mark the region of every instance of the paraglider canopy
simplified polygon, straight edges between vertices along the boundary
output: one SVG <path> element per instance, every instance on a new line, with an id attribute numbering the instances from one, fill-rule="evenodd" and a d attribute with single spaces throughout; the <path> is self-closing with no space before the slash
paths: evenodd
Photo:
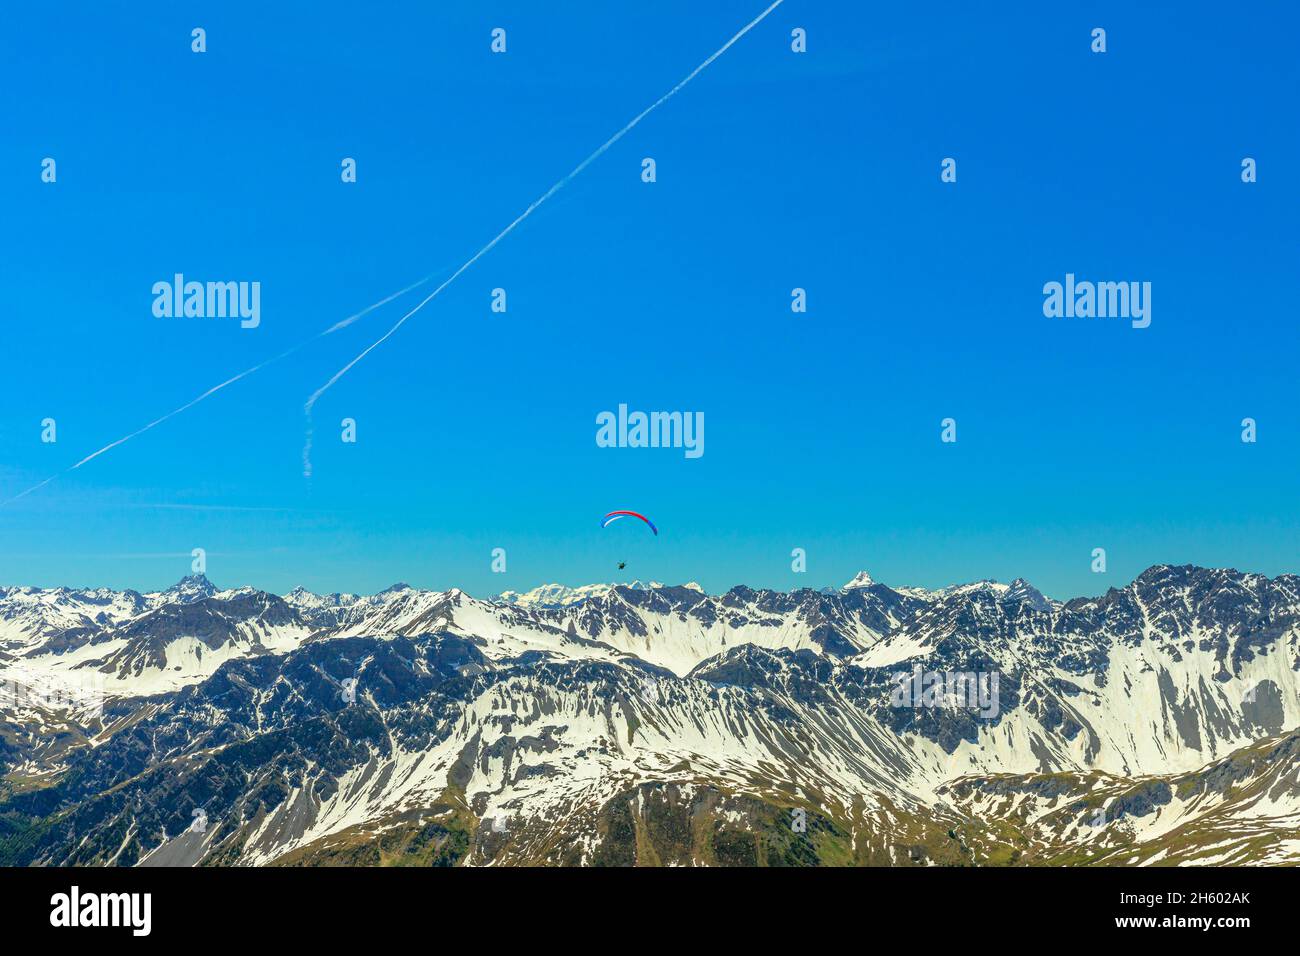
<path id="1" fill-rule="evenodd" d="M 627 511 L 613 511 L 605 515 L 601 522 L 601 527 L 604 528 L 613 522 L 622 518 L 629 517 L 638 519 L 645 523 L 657 537 L 657 529 L 653 523 L 643 515 L 632 511 Z"/>

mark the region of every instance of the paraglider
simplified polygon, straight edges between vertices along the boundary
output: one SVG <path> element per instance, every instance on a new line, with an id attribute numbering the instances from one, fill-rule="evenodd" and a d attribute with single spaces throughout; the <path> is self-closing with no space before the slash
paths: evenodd
<path id="1" fill-rule="evenodd" d="M 601 522 L 601 527 L 604 528 L 613 522 L 621 518 L 628 517 L 637 518 L 646 524 L 657 537 L 657 529 L 653 523 L 643 515 L 630 511 L 612 511 L 604 516 Z"/>

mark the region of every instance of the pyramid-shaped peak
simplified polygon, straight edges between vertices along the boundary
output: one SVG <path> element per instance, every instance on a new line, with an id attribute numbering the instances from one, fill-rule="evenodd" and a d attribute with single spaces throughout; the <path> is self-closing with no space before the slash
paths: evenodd
<path id="1" fill-rule="evenodd" d="M 1035 587 L 1023 578 L 1016 578 L 1007 588 L 1000 600 L 1004 603 L 1020 601 L 1026 603 L 1037 610 L 1048 610 L 1051 606 L 1049 600 Z"/>
<path id="2" fill-rule="evenodd" d="M 870 587 L 876 583 L 867 571 L 860 571 L 853 579 L 843 586 L 843 590 L 848 590 L 858 588 Z"/>
<path id="3" fill-rule="evenodd" d="M 216 594 L 218 590 L 203 573 L 195 573 L 184 577 L 163 593 L 184 602 L 199 600 Z"/>

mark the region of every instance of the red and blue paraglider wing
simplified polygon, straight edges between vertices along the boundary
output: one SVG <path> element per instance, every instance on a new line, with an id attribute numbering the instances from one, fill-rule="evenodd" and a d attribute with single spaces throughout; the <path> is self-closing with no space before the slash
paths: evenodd
<path id="1" fill-rule="evenodd" d="M 601 527 L 604 528 L 613 522 L 622 518 L 635 518 L 640 520 L 646 524 L 657 537 L 657 529 L 653 523 L 646 517 L 636 512 L 623 510 L 625 511 L 613 511 L 605 515 L 601 522 Z"/>

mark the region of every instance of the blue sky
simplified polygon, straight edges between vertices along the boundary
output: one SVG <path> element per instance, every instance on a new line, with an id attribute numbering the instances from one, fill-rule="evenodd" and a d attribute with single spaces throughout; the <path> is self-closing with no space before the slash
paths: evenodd
<path id="1" fill-rule="evenodd" d="M 221 585 L 373 591 L 398 580 L 483 594 L 550 581 L 697 580 L 708 589 L 839 585 L 863 567 L 885 583 L 928 585 L 1025 575 L 1053 597 L 1102 592 L 1161 562 L 1297 571 L 1297 248 L 1295 11 L 1272 3 L 1246 17 L 1182 3 L 875 6 L 788 0 L 500 243 L 319 401 L 312 479 L 302 477 L 303 400 L 418 300 L 397 301 L 0 510 L 0 583 L 160 588 L 189 572 L 191 548 L 206 548 L 209 576 Z M 17 493 L 247 368 L 428 273 L 450 274 L 559 178 L 762 10 L 764 3 L 597 3 L 209 4 L 15 8 L 1 43 L 0 254 L 7 358 L 0 384 L 0 499 Z M 180 272 L 193 279 L 260 281 L 262 324 L 153 317 L 151 285 Z M 1152 282 L 1152 324 L 1043 317 L 1042 285 L 1065 277 Z M 703 411 L 707 451 L 597 448 L 595 415 L 622 402 L 634 409 Z M 628 521 L 598 528 L 613 508 L 648 513 L 661 535 Z M 358 182 L 340 183 L 341 158 L 357 158 Z M 957 419 L 957 443 L 939 442 L 941 418 Z M 489 52 L 492 28 L 507 29 L 507 54 Z M 808 289 L 808 313 L 790 312 L 793 287 Z M 357 444 L 338 440 L 343 417 L 357 419 Z M 492 288 L 507 289 L 508 313 L 489 311 Z M 507 574 L 490 573 L 492 548 L 507 549 Z M 958 182 L 940 183 L 942 158 L 958 160 Z M 1240 182 L 1244 156 L 1258 160 L 1259 182 Z M 808 53 L 790 52 L 792 28 L 807 29 Z M 1108 573 L 1089 572 L 1094 547 L 1107 549 Z M 208 52 L 190 52 L 192 27 L 206 28 Z M 57 419 L 58 443 L 39 441 L 44 417 Z M 1239 440 L 1245 416 L 1258 420 L 1258 443 Z M 807 573 L 791 573 L 791 548 L 807 550 Z M 57 183 L 40 182 L 43 157 L 56 158 Z M 1089 51 L 1095 26 L 1107 29 L 1107 53 Z M 658 182 L 640 182 L 645 156 L 656 158 Z"/>

